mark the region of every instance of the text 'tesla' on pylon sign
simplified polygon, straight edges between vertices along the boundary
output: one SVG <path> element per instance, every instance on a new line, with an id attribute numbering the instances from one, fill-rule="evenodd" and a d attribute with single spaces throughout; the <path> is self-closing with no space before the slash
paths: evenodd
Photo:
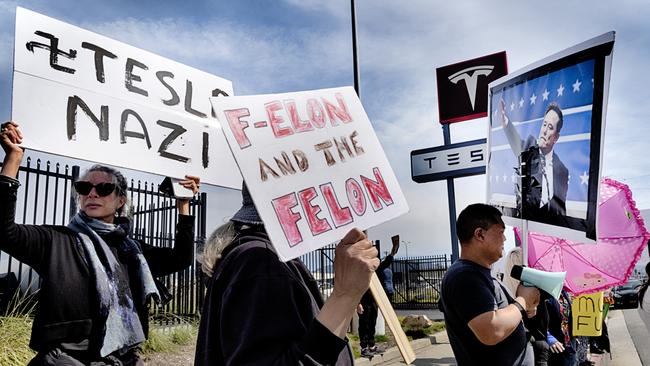
<path id="1" fill-rule="evenodd" d="M 262 219 L 280 258 L 286 261 L 339 240 L 353 227 L 364 230 L 408 212 L 407 202 L 355 91 L 350 87 L 290 93 L 222 98 L 211 98 L 213 108 Z"/>
<path id="2" fill-rule="evenodd" d="M 16 11 L 16 23 L 12 107 L 12 119 L 19 123 L 24 134 L 24 147 L 51 153 L 179 178 L 187 174 L 199 176 L 206 183 L 235 188 L 240 188 L 241 177 L 215 117 L 211 112 L 209 97 L 233 95 L 232 83 L 227 80 L 77 27 L 19 7 Z"/>
<path id="3" fill-rule="evenodd" d="M 479 139 L 465 142 L 411 151 L 411 164 L 412 180 L 416 182 L 421 183 L 480 174 L 484 174 L 486 170 L 487 154 L 487 146 L 486 139 Z"/>

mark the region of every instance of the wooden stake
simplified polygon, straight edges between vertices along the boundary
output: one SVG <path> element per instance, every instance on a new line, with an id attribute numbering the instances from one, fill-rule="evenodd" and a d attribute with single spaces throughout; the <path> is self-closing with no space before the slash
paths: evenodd
<path id="1" fill-rule="evenodd" d="M 405 363 L 408 365 L 412 363 L 416 358 L 415 354 L 408 339 L 403 330 L 395 312 L 376 274 L 373 274 L 370 283 L 370 289 L 373 296 L 396 341 L 399 350 Z"/>

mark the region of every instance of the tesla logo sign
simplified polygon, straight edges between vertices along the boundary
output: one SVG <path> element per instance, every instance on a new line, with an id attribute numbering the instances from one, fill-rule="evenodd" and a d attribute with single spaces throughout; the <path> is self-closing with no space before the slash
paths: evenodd
<path id="1" fill-rule="evenodd" d="M 471 67 L 462 70 L 448 77 L 452 83 L 456 84 L 461 80 L 465 82 L 466 87 L 473 111 L 475 108 L 475 103 L 477 84 L 477 80 L 479 76 L 489 76 L 494 68 L 494 66 L 490 65 L 483 65 L 481 66 Z"/>
<path id="2" fill-rule="evenodd" d="M 436 69 L 438 92 L 438 100 L 440 119 L 440 123 L 444 124 L 463 121 L 486 116 L 487 112 L 488 83 L 507 74 L 506 53 L 504 52 L 494 54 L 442 67 Z"/>

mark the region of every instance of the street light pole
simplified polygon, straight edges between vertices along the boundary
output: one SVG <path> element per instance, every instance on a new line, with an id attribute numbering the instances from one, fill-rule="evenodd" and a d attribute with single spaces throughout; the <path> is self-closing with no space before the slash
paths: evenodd
<path id="1" fill-rule="evenodd" d="M 406 251 L 406 256 L 408 259 L 409 255 L 408 252 L 408 246 L 413 243 L 411 241 L 407 241 L 403 240 L 401 242 L 405 245 Z"/>

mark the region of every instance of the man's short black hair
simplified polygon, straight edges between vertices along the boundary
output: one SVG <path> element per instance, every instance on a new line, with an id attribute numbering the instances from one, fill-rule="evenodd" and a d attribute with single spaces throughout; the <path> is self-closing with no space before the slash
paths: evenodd
<path id="1" fill-rule="evenodd" d="M 557 129 L 556 133 L 559 135 L 563 125 L 563 114 L 560 107 L 557 103 L 554 102 L 549 104 L 544 114 L 545 117 L 549 111 L 553 111 L 558 115 L 559 119 L 559 120 L 557 124 Z"/>
<path id="2" fill-rule="evenodd" d="M 456 233 L 461 244 L 469 242 L 473 236 L 476 229 L 479 228 L 487 229 L 494 224 L 504 225 L 501 217 L 502 215 L 500 211 L 494 207 L 486 204 L 476 203 L 468 206 L 459 214 L 456 226 Z"/>

